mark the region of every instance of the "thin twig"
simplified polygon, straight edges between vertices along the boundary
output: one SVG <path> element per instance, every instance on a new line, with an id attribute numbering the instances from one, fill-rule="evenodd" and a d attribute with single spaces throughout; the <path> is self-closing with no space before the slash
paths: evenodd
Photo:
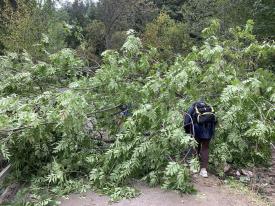
<path id="1" fill-rule="evenodd" d="M 89 60 L 93 62 L 98 66 L 96 67 L 94 68 L 100 68 L 101 66 L 96 60 L 92 59 Z"/>
<path id="2" fill-rule="evenodd" d="M 89 117 L 95 114 L 100 113 L 106 112 L 120 107 L 121 106 L 123 106 L 121 104 L 113 107 L 112 107 L 100 110 L 92 112 L 92 113 L 87 114 L 87 117 Z"/>
<path id="3" fill-rule="evenodd" d="M 81 90 L 79 91 L 84 90 L 82 91 L 88 90 L 88 91 L 97 89 L 103 86 L 106 86 L 108 84 L 101 84 L 103 85 L 94 86 L 96 87 L 84 88 L 67 88 L 70 90 Z"/>
<path id="4" fill-rule="evenodd" d="M 114 143 L 115 141 L 116 140 L 108 139 L 104 139 L 100 137 L 92 137 L 91 139 L 104 142 L 107 143 Z"/>
<path id="5" fill-rule="evenodd" d="M 6 134 L 12 132 L 17 132 L 22 130 L 35 128 L 35 126 L 23 126 L 16 128 L 4 129 L 0 130 L 0 134 Z M 45 125 L 54 124 L 56 124 L 52 122 L 50 123 L 43 123 L 36 125 L 38 126 Z"/>
<path id="6" fill-rule="evenodd" d="M 261 109 L 257 104 L 252 98 L 248 97 L 256 107 L 257 108 L 262 121 L 263 122 L 265 122 L 265 119 L 263 114 L 262 113 Z"/>
<path id="7" fill-rule="evenodd" d="M 186 159 L 188 155 L 192 149 L 191 147 L 180 162 L 185 162 Z"/>

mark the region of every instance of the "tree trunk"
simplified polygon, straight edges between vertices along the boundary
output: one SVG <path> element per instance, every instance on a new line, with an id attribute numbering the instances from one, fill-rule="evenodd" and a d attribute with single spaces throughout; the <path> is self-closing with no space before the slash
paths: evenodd
<path id="1" fill-rule="evenodd" d="M 106 33 L 105 40 L 105 48 L 107 49 L 111 49 L 112 47 L 112 35 L 110 31 Z"/>

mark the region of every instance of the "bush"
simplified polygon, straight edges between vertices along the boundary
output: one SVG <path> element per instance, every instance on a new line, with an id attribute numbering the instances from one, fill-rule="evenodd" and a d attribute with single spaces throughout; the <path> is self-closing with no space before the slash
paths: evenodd
<path id="1" fill-rule="evenodd" d="M 156 48 L 163 54 L 163 58 L 170 58 L 176 54 L 180 53 L 181 54 L 187 54 L 190 50 L 190 46 L 193 42 L 190 38 L 185 24 L 181 22 L 176 22 L 172 19 L 165 13 L 160 13 L 159 17 L 152 22 L 147 25 L 144 33 L 142 38 L 145 46 L 148 47 L 152 47 Z"/>

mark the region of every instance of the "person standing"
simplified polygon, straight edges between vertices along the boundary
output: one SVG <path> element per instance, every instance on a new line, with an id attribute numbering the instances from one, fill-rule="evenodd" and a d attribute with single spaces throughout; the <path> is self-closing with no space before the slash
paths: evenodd
<path id="1" fill-rule="evenodd" d="M 184 126 L 185 132 L 192 135 L 196 140 L 198 142 L 197 153 L 199 157 L 200 163 L 200 175 L 205 178 L 208 177 L 207 168 L 208 170 L 209 150 L 209 146 L 210 142 L 214 135 L 216 123 L 216 118 L 213 107 L 209 105 L 202 101 L 198 101 L 198 102 L 193 103 L 191 107 L 190 107 L 185 115 L 184 120 Z"/>

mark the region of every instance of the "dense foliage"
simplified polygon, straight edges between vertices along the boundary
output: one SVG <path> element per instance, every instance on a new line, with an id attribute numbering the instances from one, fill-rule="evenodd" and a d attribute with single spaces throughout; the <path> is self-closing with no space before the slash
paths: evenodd
<path id="1" fill-rule="evenodd" d="M 11 53 L 0 57 L 0 68 L 1 72 L 0 83 L 0 131 L 1 153 L 11 162 L 16 179 L 32 182 L 31 193 L 40 195 L 25 196 L 25 201 L 47 205 L 52 203 L 42 195 L 54 194 L 59 195 L 76 190 L 84 191 L 92 187 L 112 196 L 114 200 L 124 197 L 132 197 L 137 191 L 127 186 L 133 178 L 144 178 L 151 186 L 159 184 L 164 187 L 187 192 L 194 191 L 190 182 L 190 173 L 198 170 L 198 162 L 196 158 L 186 158 L 186 152 L 197 145 L 193 138 L 183 132 L 183 113 L 193 101 L 202 98 L 215 106 L 219 119 L 219 127 L 212 146 L 211 161 L 215 170 L 220 172 L 226 162 L 250 166 L 268 162 L 270 155 L 270 142 L 275 139 L 274 124 L 275 78 L 271 62 L 275 54 L 275 46 L 273 42 L 258 42 L 252 32 L 254 23 L 249 20 L 244 28 L 231 29 L 228 39 L 219 39 L 219 22 L 214 20 L 210 27 L 203 30 L 202 34 L 203 42 L 201 46 L 195 46 L 185 55 L 175 55 L 168 62 L 160 50 L 153 47 L 148 49 L 143 47 L 140 39 L 134 35 L 134 31 L 129 31 L 126 41 L 120 50 L 107 50 L 102 55 L 103 63 L 93 76 L 83 74 L 85 62 L 77 57 L 73 50 L 65 49 L 53 54 L 48 53 L 44 44 L 46 35 L 40 45 L 43 52 L 43 61 L 34 60 L 27 52 Z M 171 27 L 175 27 L 174 22 L 170 21 Z M 45 187 L 49 187 L 47 191 L 41 192 Z"/>
<path id="2" fill-rule="evenodd" d="M 66 47 L 76 49 L 85 59 L 88 55 L 88 63 L 92 64 L 93 60 L 99 61 L 101 53 L 106 49 L 119 49 L 122 45 L 126 38 L 125 34 L 127 30 L 132 29 L 136 30 L 139 36 L 143 36 L 144 31 L 148 28 L 148 23 L 157 23 L 152 21 L 161 13 L 165 13 L 169 15 L 174 22 L 167 22 L 169 27 L 167 33 L 162 33 L 163 38 L 171 39 L 174 31 L 175 34 L 170 50 L 178 52 L 180 46 L 180 51 L 184 48 L 189 48 L 189 35 L 193 38 L 192 44 L 201 44 L 200 31 L 208 25 L 211 19 L 221 19 L 221 28 L 220 33 L 227 36 L 229 28 L 245 24 L 248 19 L 252 19 L 256 22 L 255 29 L 257 39 L 274 39 L 274 20 L 275 14 L 274 10 L 275 4 L 274 0 L 259 0 L 255 1 L 249 0 L 158 0 L 100 0 L 96 3 L 92 0 L 76 0 L 71 3 L 64 1 L 42 0 L 1 0 L 0 5 L 0 53 L 7 51 L 17 52 L 26 49 L 35 59 L 40 57 L 39 47 L 35 46 L 40 41 L 42 32 L 51 38 L 48 47 L 49 51 L 54 52 Z M 152 42 L 145 42 L 151 46 L 158 47 L 154 44 L 157 40 L 151 38 Z M 176 50 L 173 47 L 177 42 Z M 16 6 L 10 2 L 16 2 Z M 179 39 L 179 34 L 183 34 L 180 38 Z"/>
<path id="3" fill-rule="evenodd" d="M 132 197 L 139 192 L 130 187 L 133 179 L 144 179 L 152 186 L 160 185 L 164 188 L 178 190 L 182 192 L 192 192 L 191 173 L 197 171 L 199 164 L 195 156 L 190 155 L 190 149 L 197 146 L 193 138 L 183 132 L 183 116 L 190 104 L 199 99 L 204 99 L 215 107 L 218 118 L 218 124 L 216 136 L 211 145 L 210 168 L 222 176 L 225 163 L 241 166 L 269 165 L 270 143 L 275 140 L 274 124 L 275 82 L 274 9 L 274 0 L 243 0 L 239 1 L 225 0 L 100 0 L 96 3 L 90 0 L 76 0 L 72 3 L 49 0 L 2 0 L 0 4 L 0 97 L 0 161 L 2 156 L 12 164 L 13 176 L 9 181 L 18 181 L 26 186 L 27 190 L 22 190 L 18 198 L 18 204 L 50 205 L 54 204 L 50 196 L 59 196 L 74 191 L 85 191 L 92 188 L 109 195 L 115 200 L 125 197 Z M 254 19 L 255 24 L 250 20 L 243 26 L 248 19 Z M 211 26 L 205 29 L 213 19 Z"/>

